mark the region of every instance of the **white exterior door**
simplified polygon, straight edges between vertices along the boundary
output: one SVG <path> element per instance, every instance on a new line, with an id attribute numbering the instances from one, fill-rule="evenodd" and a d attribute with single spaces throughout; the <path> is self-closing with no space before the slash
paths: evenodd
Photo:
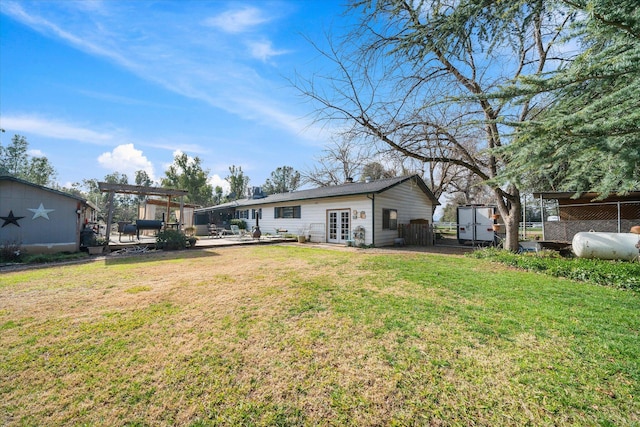
<path id="1" fill-rule="evenodd" d="M 351 211 L 347 209 L 348 210 L 332 210 L 328 211 L 328 231 L 327 235 L 328 237 L 327 241 L 330 243 L 344 243 L 348 240 L 350 240 L 350 217 Z"/>
<path id="2" fill-rule="evenodd" d="M 461 244 L 466 241 L 477 242 L 490 242 L 494 240 L 495 236 L 493 228 L 493 219 L 494 207 L 466 206 L 460 206 L 458 209 L 458 239 Z"/>

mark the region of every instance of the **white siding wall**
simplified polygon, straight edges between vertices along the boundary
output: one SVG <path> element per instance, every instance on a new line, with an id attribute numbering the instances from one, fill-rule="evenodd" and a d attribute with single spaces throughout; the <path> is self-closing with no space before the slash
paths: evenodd
<path id="1" fill-rule="evenodd" d="M 383 209 L 396 209 L 398 216 L 398 226 L 401 224 L 408 224 L 411 219 L 427 219 L 431 225 L 433 223 L 432 208 L 433 203 L 429 197 L 415 184 L 409 180 L 382 193 L 376 195 L 375 202 L 375 225 L 376 231 L 375 240 L 375 246 L 389 246 L 394 244 L 394 239 L 398 237 L 398 230 L 383 230 L 382 225 Z"/>
<path id="2" fill-rule="evenodd" d="M 308 229 L 313 224 L 322 224 L 322 230 L 321 235 L 314 233 L 311 241 L 320 242 L 326 242 L 327 214 L 328 210 L 347 209 L 351 211 L 350 219 L 351 233 L 355 227 L 360 225 L 365 228 L 365 244 L 372 244 L 372 231 L 371 227 L 372 211 L 372 201 L 365 196 L 357 196 L 341 197 L 304 201 L 298 201 L 262 206 L 251 206 L 250 209 L 257 209 L 262 208 L 262 218 L 259 222 L 261 233 L 275 234 L 277 229 L 286 229 L 289 233 L 297 235 Z M 274 208 L 285 206 L 296 206 L 301 205 L 301 218 L 274 218 Z M 255 219 L 248 218 L 247 223 L 249 229 L 255 225 Z M 353 210 L 358 210 L 358 219 L 353 219 Z M 360 218 L 363 211 L 365 219 Z"/>
<path id="3" fill-rule="evenodd" d="M 398 214 L 398 225 L 408 223 L 413 219 L 424 219 L 432 223 L 432 201 L 413 181 L 409 180 L 375 196 L 375 213 L 372 209 L 372 199 L 366 195 L 350 196 L 301 201 L 284 202 L 277 204 L 247 206 L 241 209 L 262 209 L 262 218 L 259 223 L 262 234 L 276 234 L 278 229 L 287 230 L 287 233 L 297 235 L 307 231 L 314 224 L 319 233 L 312 232 L 312 242 L 327 242 L 327 233 L 328 211 L 333 210 L 350 210 L 350 238 L 352 238 L 354 228 L 361 225 L 365 230 L 365 245 L 388 246 L 394 244 L 394 239 L 398 237 L 398 230 L 382 230 L 382 212 L 384 208 L 396 209 Z M 301 206 L 301 218 L 274 218 L 274 209 L 279 206 Z M 256 224 L 256 220 L 251 218 L 251 213 L 247 222 L 249 230 Z M 357 211 L 357 218 L 354 218 L 354 211 Z"/>

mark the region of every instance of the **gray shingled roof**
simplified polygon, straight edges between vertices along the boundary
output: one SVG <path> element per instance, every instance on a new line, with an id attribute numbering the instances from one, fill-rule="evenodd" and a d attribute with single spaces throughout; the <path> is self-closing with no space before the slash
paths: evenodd
<path id="1" fill-rule="evenodd" d="M 196 211 L 209 210 L 214 210 L 288 202 L 356 195 L 369 194 L 378 194 L 406 181 L 414 179 L 419 187 L 435 204 L 439 204 L 435 197 L 421 178 L 417 175 L 413 175 L 365 182 L 361 182 L 347 183 L 342 185 L 322 187 L 311 189 L 270 195 L 263 198 L 255 199 L 243 199 L 232 202 L 196 210 Z"/>

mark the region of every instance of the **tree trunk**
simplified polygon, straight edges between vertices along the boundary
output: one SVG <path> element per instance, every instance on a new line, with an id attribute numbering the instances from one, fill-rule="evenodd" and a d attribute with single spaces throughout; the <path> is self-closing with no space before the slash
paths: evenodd
<path id="1" fill-rule="evenodd" d="M 519 219 L 521 215 L 521 207 L 519 202 L 514 206 L 513 206 L 508 215 L 504 217 L 504 221 L 506 234 L 504 245 L 504 248 L 508 250 L 513 252 L 517 252 L 519 248 Z"/>
<path id="2" fill-rule="evenodd" d="M 517 252 L 519 248 L 519 227 L 522 214 L 522 206 L 519 191 L 512 186 L 506 193 L 498 189 L 493 190 L 496 192 L 498 209 L 504 222 L 506 235 L 503 248 L 513 252 Z"/>

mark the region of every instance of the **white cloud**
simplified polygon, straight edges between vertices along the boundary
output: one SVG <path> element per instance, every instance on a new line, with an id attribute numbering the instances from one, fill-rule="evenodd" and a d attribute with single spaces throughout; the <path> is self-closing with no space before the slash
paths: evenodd
<path id="1" fill-rule="evenodd" d="M 215 174 L 209 178 L 208 182 L 212 187 L 215 193 L 215 190 L 216 186 L 220 186 L 223 190 L 223 194 L 228 194 L 230 191 L 230 186 L 228 182 L 223 178 L 216 174 Z"/>
<path id="2" fill-rule="evenodd" d="M 61 121 L 42 118 L 36 116 L 20 115 L 15 116 L 7 115 L 3 115 L 1 125 L 4 130 L 15 132 L 23 132 L 58 139 L 73 140 L 83 142 L 89 142 L 95 144 L 107 144 L 114 140 L 114 135 L 107 133 L 99 132 Z"/>
<path id="3" fill-rule="evenodd" d="M 28 155 L 34 157 L 45 157 L 45 155 L 41 150 L 35 149 L 32 149 L 28 150 Z"/>
<path id="4" fill-rule="evenodd" d="M 155 181 L 154 169 L 152 163 L 144 156 L 142 151 L 135 148 L 133 144 L 124 144 L 116 147 L 110 152 L 106 152 L 100 155 L 97 160 L 102 167 L 113 172 L 118 172 L 126 174 L 130 178 L 135 177 L 135 172 L 139 170 L 145 170 L 150 178 Z"/>
<path id="5" fill-rule="evenodd" d="M 289 51 L 285 50 L 277 50 L 273 49 L 271 41 L 266 40 L 264 41 L 259 41 L 251 42 L 247 43 L 251 56 L 264 62 L 266 62 L 272 57 L 289 53 Z"/>
<path id="6" fill-rule="evenodd" d="M 268 17 L 264 16 L 261 10 L 253 7 L 246 7 L 236 10 L 230 10 L 210 18 L 205 21 L 205 24 L 222 30 L 222 31 L 234 34 L 245 32 L 270 20 Z"/>

